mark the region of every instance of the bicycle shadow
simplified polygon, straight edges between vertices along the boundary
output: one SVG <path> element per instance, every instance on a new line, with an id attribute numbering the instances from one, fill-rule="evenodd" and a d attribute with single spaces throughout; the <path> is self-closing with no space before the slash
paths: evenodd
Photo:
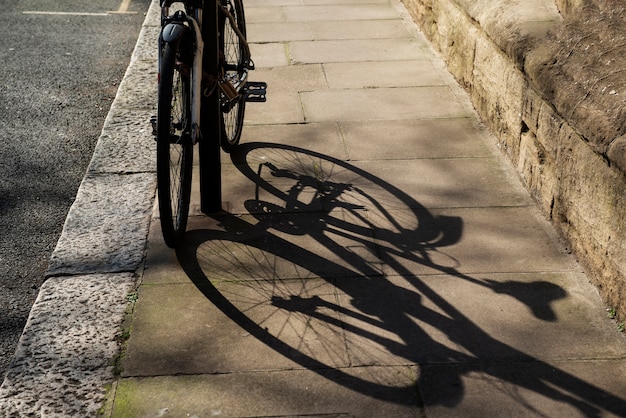
<path id="1" fill-rule="evenodd" d="M 303 367 L 352 390 L 387 402 L 416 406 L 431 405 L 456 406 L 465 396 L 463 377 L 476 372 L 572 406 L 588 417 L 606 410 L 618 414 L 626 412 L 626 401 L 492 337 L 445 297 L 445 284 L 478 286 L 490 294 L 508 295 L 542 321 L 557 321 L 553 303 L 568 296 L 562 287 L 546 281 L 478 279 L 460 271 L 461 263 L 444 250 L 462 239 L 465 225 L 460 217 L 437 215 L 394 186 L 350 164 L 316 152 L 280 144 L 254 143 L 241 146 L 232 156 L 233 164 L 255 184 L 255 194 L 245 202 L 249 217 L 227 214 L 215 215 L 220 228 L 188 231 L 185 245 L 177 251 L 179 262 L 196 287 L 218 308 L 253 337 Z M 380 372 L 386 366 L 400 368 L 423 367 L 411 383 Z M 521 375 L 493 365 L 504 360 L 532 365 L 532 373 Z M 434 383 L 433 365 L 446 366 L 445 388 Z M 373 374 L 353 373 L 359 366 L 382 366 Z M 440 388 L 422 399 L 420 392 L 427 386 Z M 513 400 L 534 413 L 534 407 L 520 398 Z"/>

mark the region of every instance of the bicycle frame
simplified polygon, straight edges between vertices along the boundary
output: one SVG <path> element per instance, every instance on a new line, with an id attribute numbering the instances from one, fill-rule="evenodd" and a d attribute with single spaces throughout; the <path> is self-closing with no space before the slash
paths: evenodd
<path id="1" fill-rule="evenodd" d="M 161 18 L 162 28 L 159 38 L 159 49 L 163 43 L 178 42 L 189 32 L 193 36 L 194 54 L 193 64 L 190 70 L 191 90 L 191 139 L 193 144 L 196 144 L 200 137 L 201 133 L 200 127 L 201 115 L 201 97 L 202 93 L 201 86 L 203 71 L 202 65 L 203 59 L 204 42 L 202 35 L 202 1 L 179 2 L 185 5 L 185 11 L 180 10 L 170 17 L 169 12 L 169 8 L 177 1 L 167 0 L 162 0 L 161 4 L 162 12 Z M 160 61 L 158 64 L 160 74 Z M 186 13 L 191 11 L 191 15 Z"/>

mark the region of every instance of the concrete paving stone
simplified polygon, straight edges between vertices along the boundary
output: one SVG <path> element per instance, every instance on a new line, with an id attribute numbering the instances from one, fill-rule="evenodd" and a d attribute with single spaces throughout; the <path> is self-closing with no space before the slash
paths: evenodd
<path id="1" fill-rule="evenodd" d="M 153 204 L 156 184 L 156 177 L 154 173 L 142 173 L 138 174 L 123 174 L 87 175 L 79 188 L 76 199 L 69 212 L 61 236 L 51 257 L 47 274 L 49 276 L 96 273 L 135 271 L 143 260 L 146 241 Z"/>
<path id="2" fill-rule="evenodd" d="M 332 177 L 336 171 L 347 170 L 344 166 L 338 165 L 339 161 L 320 153 L 304 148 L 296 148 L 292 145 L 283 145 L 276 143 L 267 145 L 251 143 L 249 148 L 243 145 L 237 165 L 223 165 L 222 199 L 225 203 L 224 209 L 232 213 L 257 213 L 264 214 L 271 210 L 278 212 L 303 213 L 317 212 L 331 208 L 324 208 L 324 202 L 333 202 L 320 194 L 318 181 L 322 179 L 327 182 L 329 188 L 334 187 Z M 304 131 L 308 125 L 292 125 L 289 131 L 293 132 Z M 342 144 L 334 142 L 335 138 L 330 138 L 329 148 L 339 148 Z M 336 135 L 334 131 L 328 130 L 329 134 Z M 321 142 L 317 147 L 324 147 Z"/>
<path id="3" fill-rule="evenodd" d="M 250 45 L 251 55 L 256 67 L 257 68 L 283 66 L 288 66 L 290 63 L 288 47 L 286 43 L 267 43 L 263 44 L 257 43 L 251 43 Z M 254 80 L 253 76 L 251 76 L 251 80 Z"/>
<path id="4" fill-rule="evenodd" d="M 272 6 L 276 7 L 283 6 L 308 6 L 312 5 L 316 6 L 325 5 L 337 5 L 341 4 L 345 5 L 364 4 L 387 4 L 389 0 L 246 0 L 245 7 L 246 5 L 246 9 L 267 6 Z"/>
<path id="5" fill-rule="evenodd" d="M 571 261 L 565 254 L 561 254 L 545 231 L 542 224 L 527 216 L 528 210 L 521 208 L 480 208 L 476 209 L 438 210 L 427 216 L 444 226 L 421 225 L 414 230 L 410 229 L 394 232 L 397 211 L 393 211 L 382 220 L 369 218 L 367 213 L 339 211 L 315 218 L 315 214 L 291 215 L 289 220 L 282 223 L 271 223 L 271 229 L 265 227 L 270 252 L 285 251 L 281 244 L 287 242 L 293 247 L 291 251 L 299 254 L 296 262 L 315 274 L 324 277 L 353 277 L 363 275 L 375 277 L 381 274 L 433 274 L 451 271 L 467 274 L 487 274 L 501 272 L 526 272 L 559 271 L 569 268 Z M 426 217 L 423 213 L 415 216 Z M 370 225 L 379 223 L 375 228 Z M 385 228 L 384 221 L 389 222 Z"/>
<path id="6" fill-rule="evenodd" d="M 617 332 L 601 306 L 599 298 L 583 274 L 574 272 L 540 273 L 466 274 L 393 276 L 336 280 L 340 304 L 337 310 L 343 314 L 341 318 L 352 365 L 440 364 L 539 361 L 552 361 L 574 359 L 622 359 L 626 353 L 623 335 Z"/>
<path id="7" fill-rule="evenodd" d="M 268 22 L 264 22 L 262 17 L 259 16 L 246 22 L 247 40 L 254 43 L 279 43 L 298 40 L 313 40 L 314 38 L 312 31 L 309 25 L 298 22 L 278 22 L 272 21 Z M 261 20 L 257 23 L 254 23 L 254 20 Z"/>
<path id="8" fill-rule="evenodd" d="M 154 112 L 147 110 L 135 111 L 123 110 L 118 108 L 109 113 L 102 132 L 95 149 L 88 171 L 90 173 L 129 173 L 148 172 L 156 170 L 156 143 L 152 134 L 152 128 L 149 121 Z"/>
<path id="9" fill-rule="evenodd" d="M 257 43 L 303 41 L 317 41 L 369 39 L 395 39 L 414 37 L 402 20 L 374 20 L 331 22 L 322 21 L 310 22 L 291 22 L 275 21 L 271 16 L 271 11 L 267 9 L 253 9 L 253 17 L 247 20 L 247 38 L 249 42 Z"/>
<path id="10" fill-rule="evenodd" d="M 339 22 L 335 21 L 313 21 L 309 23 L 314 40 L 336 40 L 359 39 L 379 39 L 406 38 L 411 36 L 402 20 L 398 19 L 393 20 L 357 20 L 353 21 L 347 20 Z M 290 39 L 295 41 L 296 39 Z"/>
<path id="11" fill-rule="evenodd" d="M 225 282 L 213 277 L 211 273 L 222 274 L 205 263 L 206 251 L 202 248 L 198 258 L 204 270 L 192 274 L 193 284 L 146 285 L 141 287 L 133 319 L 132 337 L 128 344 L 124 361 L 122 376 L 142 376 L 217 373 L 302 369 L 311 362 L 329 367 L 346 367 L 348 363 L 342 330 L 332 318 L 338 314 L 316 304 L 328 301 L 329 306 L 336 305 L 333 287 L 321 279 L 284 280 L 250 280 L 246 278 L 240 282 Z M 308 304 L 320 314 L 320 319 L 304 314 L 280 308 L 280 304 L 293 302 L 294 296 L 301 305 Z M 326 313 L 331 320 L 325 320 Z"/>
<path id="12" fill-rule="evenodd" d="M 337 5 L 341 4 L 346 5 L 357 5 L 374 4 L 385 5 L 389 4 L 389 0 L 335 0 L 337 1 L 331 0 L 302 0 L 302 4 L 306 6 L 307 5 L 315 5 L 319 6 L 328 5 Z"/>
<path id="13" fill-rule="evenodd" d="M 626 415 L 626 400 L 623 395 L 626 391 L 626 368 L 623 361 L 617 360 L 588 359 L 563 362 L 529 362 L 509 363 L 442 365 L 423 366 L 418 384 L 425 406 L 426 416 L 431 417 L 474 417 L 495 416 L 536 417 L 588 417 L 592 416 L 619 417 Z"/>
<path id="14" fill-rule="evenodd" d="M 327 215 L 335 209 L 348 208 L 368 211 L 369 222 L 377 222 L 375 217 L 380 216 L 386 227 L 385 216 L 381 211 L 428 208 L 522 206 L 531 204 L 530 198 L 521 192 L 521 185 L 508 181 L 509 171 L 496 160 L 489 158 L 451 158 L 395 160 L 391 164 L 387 161 L 366 161 L 344 162 L 333 157 L 307 149 L 276 143 L 266 145 L 255 143 L 250 146 L 235 167 L 224 162 L 222 176 L 222 200 L 229 203 L 223 208 L 234 213 L 260 212 L 253 208 L 263 203 L 273 204 L 276 211 L 302 213 L 325 210 Z M 308 125 L 291 125 L 289 131 L 294 132 L 306 130 Z M 332 142 L 331 146 L 341 147 Z"/>
<path id="15" fill-rule="evenodd" d="M 271 190 L 259 186 L 260 179 L 256 173 L 260 168 L 266 178 L 261 183 L 274 185 L 283 184 L 280 189 L 286 191 L 294 184 L 289 180 L 282 180 L 272 177 L 268 169 L 263 169 L 270 155 L 285 153 L 287 158 L 298 157 L 298 153 L 293 153 L 292 150 L 298 150 L 297 145 L 302 145 L 304 150 L 321 151 L 325 150 L 345 156 L 345 152 L 338 128 L 335 124 L 295 124 L 293 125 L 267 125 L 249 126 L 244 129 L 241 152 L 246 154 L 236 157 L 246 160 L 237 161 L 237 166 L 233 165 L 228 156 L 223 156 L 222 177 L 222 208 L 229 213 L 238 214 L 263 211 L 261 207 L 246 206 L 246 202 L 252 202 L 260 200 L 278 205 L 284 205 L 284 198 L 274 195 Z M 199 175 L 197 167 L 194 172 L 192 181 L 191 214 L 200 215 Z M 309 196 L 302 201 L 309 204 L 314 196 L 315 190 L 310 188 L 301 192 L 305 196 Z M 307 211 L 316 211 L 322 208 L 319 205 L 307 208 Z M 312 158 L 303 154 L 300 158 Z M 285 150 L 278 147 L 287 147 Z"/>
<path id="16" fill-rule="evenodd" d="M 203 225 L 203 219 L 195 221 L 193 234 L 189 234 L 189 240 L 194 241 L 195 253 L 202 253 L 203 258 L 201 267 L 206 270 L 212 270 L 211 277 L 223 280 L 263 279 L 280 278 L 285 280 L 322 277 L 329 280 L 339 277 L 349 277 L 365 275 L 372 276 L 381 275 L 382 267 L 378 259 L 374 257 L 372 248 L 364 246 L 364 242 L 373 242 L 369 231 L 362 229 L 360 238 L 362 242 L 344 237 L 340 234 L 320 230 L 319 216 L 313 213 L 307 214 L 290 215 L 288 221 L 282 216 L 259 214 L 247 217 L 230 215 L 219 219 L 220 228 L 226 228 L 226 232 L 217 231 L 211 228 L 213 222 L 209 221 Z M 223 272 L 214 272 L 222 268 Z"/>
<path id="17" fill-rule="evenodd" d="M 349 160 L 394 160 L 412 158 L 424 159 L 429 158 L 451 158 L 456 157 L 479 158 L 487 158 L 493 156 L 493 152 L 487 144 L 489 134 L 484 126 L 479 125 L 476 120 L 469 118 L 455 118 L 451 119 L 376 121 L 362 122 L 341 122 L 340 127 L 346 144 Z M 340 156 L 329 152 L 329 156 Z"/>
<path id="18" fill-rule="evenodd" d="M 345 62 L 384 61 L 393 61 L 421 59 L 426 56 L 424 51 L 427 47 L 424 41 L 408 37 L 404 39 L 355 39 L 341 40 L 297 41 L 289 42 L 289 49 L 292 63 L 322 63 Z"/>
<path id="19" fill-rule="evenodd" d="M 280 24 L 286 22 L 285 9 L 281 4 L 266 3 L 250 5 L 247 2 L 245 6 L 246 22 L 246 26 L 250 25 L 253 26 L 259 23 L 273 23 Z M 253 38 L 249 38 L 255 42 L 259 42 Z"/>
<path id="20" fill-rule="evenodd" d="M 218 416 L 241 417 L 257 416 L 328 417 L 337 418 L 360 417 L 417 417 L 422 416 L 417 393 L 415 389 L 416 372 L 408 367 L 391 368 L 369 368 L 349 369 L 354 375 L 348 375 L 344 369 L 326 370 L 312 370 L 276 371 L 265 373 L 243 373 L 188 376 L 167 376 L 139 379 L 122 379 L 118 386 L 113 417 L 188 416 Z M 369 382 L 367 378 L 380 374 L 379 382 Z"/>
<path id="21" fill-rule="evenodd" d="M 101 274 L 48 279 L 42 286 L 35 302 L 0 391 L 0 415 L 4 417 L 49 416 L 95 416 L 105 398 L 105 387 L 114 380 L 113 363 L 120 350 L 118 339 L 129 301 L 127 297 L 135 286 L 135 276 L 129 273 L 115 274 Z"/>
<path id="22" fill-rule="evenodd" d="M 407 87 L 444 85 L 444 79 L 439 73 L 433 70 L 433 62 L 428 59 L 418 59 L 416 60 L 388 61 L 337 63 L 323 64 L 324 73 L 330 89 L 343 89 L 389 87 Z"/>
<path id="23" fill-rule="evenodd" d="M 251 75 L 251 79 L 265 81 L 268 85 L 268 101 L 273 95 L 278 93 L 283 94 L 307 91 L 324 90 L 328 88 L 325 71 L 320 64 L 304 64 L 302 65 L 281 66 L 268 68 L 260 68 L 254 71 Z M 246 110 L 252 109 L 258 107 L 265 107 L 267 103 L 259 104 L 252 103 L 247 105 Z M 273 123 L 269 120 L 260 122 L 266 124 Z"/>
<path id="24" fill-rule="evenodd" d="M 288 124 L 274 125 L 262 125 L 248 126 L 244 128 L 241 140 L 241 151 L 236 158 L 244 158 L 248 150 L 255 148 L 267 149 L 268 153 L 277 152 L 276 145 L 286 146 L 295 150 L 299 149 L 308 150 L 342 160 L 348 159 L 345 145 L 342 136 L 343 127 L 331 122 L 327 123 Z M 255 160 L 249 162 L 248 164 L 257 167 L 264 162 L 257 156 Z M 239 164 L 238 159 L 234 162 Z"/>
<path id="25" fill-rule="evenodd" d="M 521 185 L 509 182 L 509 172 L 498 159 L 486 158 L 435 158 L 425 159 L 382 161 L 355 161 L 343 166 L 344 170 L 329 163 L 325 168 L 327 175 L 325 181 L 357 187 L 385 209 L 401 209 L 425 207 L 430 208 L 479 206 L 477 207 L 529 205 L 531 201 L 528 195 L 520 193 Z"/>
<path id="26" fill-rule="evenodd" d="M 189 283 L 188 277 L 180 265 L 177 258 L 176 252 L 167 246 L 163 240 L 159 220 L 155 219 L 150 226 L 148 241 L 147 253 L 143 268 L 143 272 L 141 280 L 142 285 L 168 284 L 181 283 Z"/>
<path id="27" fill-rule="evenodd" d="M 304 109 L 305 119 L 308 122 L 372 120 L 434 119 L 467 117 L 471 115 L 466 107 L 458 101 L 452 90 L 445 86 L 427 87 L 389 88 L 337 90 L 306 92 L 300 93 Z"/>
<path id="28" fill-rule="evenodd" d="M 304 4 L 304 0 L 246 0 L 245 6 L 247 14 L 247 10 L 254 10 L 260 7 L 270 7 L 293 6 L 300 6 Z"/>
<path id="29" fill-rule="evenodd" d="M 377 20 L 398 19 L 398 13 L 388 4 L 362 3 L 356 4 L 333 4 L 313 5 L 295 6 L 291 7 L 287 6 L 284 10 L 287 21 L 303 22 L 324 21 L 339 21 L 337 22 L 352 20 Z"/>
<path id="30" fill-rule="evenodd" d="M 269 86 L 268 91 L 267 101 L 261 104 L 251 103 L 246 105 L 245 117 L 244 121 L 245 129 L 249 129 L 251 126 L 259 124 L 296 124 L 305 122 L 305 117 L 302 107 L 301 98 L 299 94 L 295 92 L 272 92 Z M 255 80 L 259 78 L 254 77 Z"/>
<path id="31" fill-rule="evenodd" d="M 370 221 L 378 227 L 374 231 L 379 256 L 385 263 L 385 274 L 434 274 L 449 271 L 466 274 L 487 274 L 503 272 L 517 273 L 528 272 L 569 271 L 572 267 L 573 260 L 557 243 L 546 227 L 546 222 L 533 207 L 480 208 L 439 209 L 393 212 Z M 412 226 L 412 219 L 419 227 Z M 398 216 L 403 221 L 398 225 Z"/>

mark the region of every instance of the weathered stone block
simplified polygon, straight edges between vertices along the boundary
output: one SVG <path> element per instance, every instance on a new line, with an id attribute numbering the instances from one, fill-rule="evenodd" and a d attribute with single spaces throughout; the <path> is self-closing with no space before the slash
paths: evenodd
<path id="1" fill-rule="evenodd" d="M 521 118 L 524 125 L 522 131 L 528 130 L 533 133 L 537 134 L 539 115 L 544 102 L 540 96 L 532 88 L 528 88 L 524 93 L 523 97 Z"/>
<path id="2" fill-rule="evenodd" d="M 428 37 L 431 42 L 437 46 L 436 38 L 437 26 L 436 18 L 437 18 L 436 14 L 433 9 L 440 0 L 404 0 L 403 2 L 406 8 L 409 13 L 419 26 L 421 31 Z"/>
<path id="3" fill-rule="evenodd" d="M 472 23 L 458 8 L 454 3 L 446 2 L 438 2 L 438 9 L 439 17 L 437 26 L 438 38 L 438 47 L 441 52 L 446 58 L 448 69 L 461 85 L 467 88 L 472 86 L 473 81 L 473 71 L 475 56 L 475 48 L 476 40 L 480 32 Z"/>
<path id="4" fill-rule="evenodd" d="M 563 124 L 559 141 L 563 144 L 559 150 L 559 194 L 554 207 L 554 221 L 564 233 L 582 264 L 591 271 L 590 278 L 600 290 L 609 305 L 626 307 L 626 302 L 620 296 L 626 285 L 624 273 L 626 269 L 625 243 L 626 227 L 626 184 L 620 171 L 608 166 L 603 158 L 595 153 L 591 149 L 572 128 Z"/>
<path id="5" fill-rule="evenodd" d="M 555 163 L 554 159 L 549 157 L 533 132 L 526 132 L 521 135 L 519 160 L 517 168 L 524 182 L 531 193 L 540 204 L 542 210 L 546 215 L 550 215 L 555 194 L 558 188 L 555 167 Z"/>
<path id="6" fill-rule="evenodd" d="M 564 122 L 560 116 L 554 112 L 552 108 L 547 103 L 542 102 L 539 114 L 537 134 L 537 139 L 542 145 L 544 149 L 552 159 L 557 159 L 559 133 Z"/>
<path id="7" fill-rule="evenodd" d="M 472 100 L 479 113 L 488 125 L 500 139 L 505 150 L 513 161 L 517 162 L 519 154 L 519 143 L 522 124 L 521 120 L 522 108 L 522 93 L 526 87 L 526 81 L 522 73 L 516 69 L 509 58 L 492 42 L 485 35 L 477 37 L 474 67 L 474 89 L 472 93 Z"/>

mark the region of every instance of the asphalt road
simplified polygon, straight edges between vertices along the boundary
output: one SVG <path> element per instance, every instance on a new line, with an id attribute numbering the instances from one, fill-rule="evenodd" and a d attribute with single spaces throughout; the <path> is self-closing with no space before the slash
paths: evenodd
<path id="1" fill-rule="evenodd" d="M 0 278 L 0 383 L 44 278 L 48 261 L 62 230 L 63 224 L 86 170 L 109 109 L 128 64 L 150 0 L 0 0 Z"/>

